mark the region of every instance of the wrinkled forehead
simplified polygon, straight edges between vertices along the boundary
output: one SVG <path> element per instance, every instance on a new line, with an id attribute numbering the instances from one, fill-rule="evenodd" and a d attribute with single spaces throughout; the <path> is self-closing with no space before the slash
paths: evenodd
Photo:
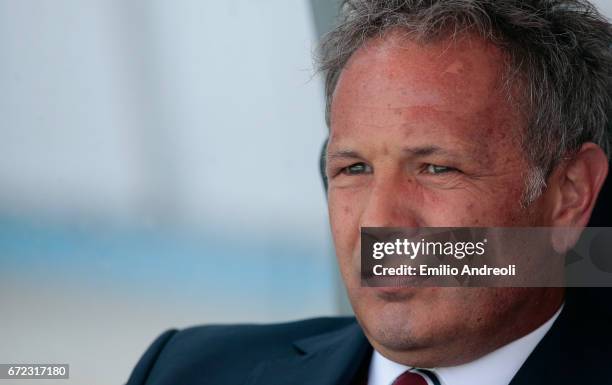
<path id="1" fill-rule="evenodd" d="M 340 76 L 333 97 L 331 111 L 331 132 L 347 124 L 351 125 L 370 120 L 375 125 L 381 111 L 399 110 L 407 112 L 416 111 L 422 116 L 430 113 L 449 120 L 460 119 L 479 125 L 499 124 L 502 119 L 505 125 L 522 126 L 519 109 L 510 101 L 507 80 L 507 57 L 501 49 L 477 36 L 467 34 L 450 38 L 427 42 L 420 42 L 410 38 L 397 31 L 391 31 L 381 37 L 370 39 L 351 56 Z"/>

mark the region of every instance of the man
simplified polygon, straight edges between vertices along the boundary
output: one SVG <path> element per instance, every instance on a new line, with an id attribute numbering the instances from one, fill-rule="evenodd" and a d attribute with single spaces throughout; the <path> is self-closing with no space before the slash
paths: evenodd
<path id="1" fill-rule="evenodd" d="M 343 20 L 322 45 L 322 68 L 326 74 L 328 124 L 330 129 L 326 160 L 330 222 L 339 265 L 356 318 L 329 318 L 266 326 L 213 326 L 166 332 L 153 343 L 136 367 L 128 384 L 428 384 L 461 385 L 612 383 L 608 367 L 612 359 L 612 334 L 609 313 L 601 312 L 579 292 L 553 288 L 369 288 L 360 286 L 360 227 L 512 226 L 586 227 L 608 169 L 612 60 L 612 27 L 586 1 L 438 0 L 346 0 Z"/>

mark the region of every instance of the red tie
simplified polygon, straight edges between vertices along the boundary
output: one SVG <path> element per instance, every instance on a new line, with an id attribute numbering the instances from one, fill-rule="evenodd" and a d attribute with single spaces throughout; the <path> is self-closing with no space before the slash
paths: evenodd
<path id="1" fill-rule="evenodd" d="M 406 371 L 395 380 L 391 385 L 428 385 L 428 383 L 423 375 L 414 372 Z"/>

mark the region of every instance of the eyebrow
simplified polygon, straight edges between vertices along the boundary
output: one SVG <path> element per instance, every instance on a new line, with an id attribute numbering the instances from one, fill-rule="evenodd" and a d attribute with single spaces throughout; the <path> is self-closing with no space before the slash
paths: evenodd
<path id="1" fill-rule="evenodd" d="M 338 150 L 328 154 L 326 154 L 326 158 L 329 159 L 341 159 L 345 158 L 356 159 L 356 158 L 363 159 L 363 156 L 358 152 L 354 150 L 348 149 L 341 149 L 343 150 Z"/>
<path id="2" fill-rule="evenodd" d="M 401 151 L 415 158 L 424 157 L 434 155 L 438 155 L 451 156 L 459 158 L 463 158 L 462 154 L 454 151 L 445 149 L 435 145 L 426 145 L 428 146 L 406 147 Z M 345 158 L 363 158 L 363 156 L 357 151 L 349 149 L 341 149 L 325 155 L 328 159 Z"/>
<path id="3" fill-rule="evenodd" d="M 407 147 L 403 149 L 403 152 L 408 154 L 414 157 L 424 157 L 432 155 L 439 155 L 460 156 L 456 152 L 447 150 L 435 145 L 427 145 L 429 146 L 411 147 Z"/>
<path id="4" fill-rule="evenodd" d="M 455 159 L 455 160 L 463 162 L 471 162 L 482 163 L 478 156 L 472 151 L 464 151 L 468 149 L 462 151 L 458 151 L 446 149 L 435 145 L 427 145 L 429 146 L 411 147 L 407 147 L 403 149 L 403 152 L 414 158 L 420 158 L 434 155 L 442 156 Z"/>

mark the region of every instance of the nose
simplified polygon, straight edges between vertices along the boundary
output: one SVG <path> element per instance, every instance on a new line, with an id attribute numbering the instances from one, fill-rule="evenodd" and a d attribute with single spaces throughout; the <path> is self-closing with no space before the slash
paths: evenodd
<path id="1" fill-rule="evenodd" d="M 415 228 L 424 226 L 423 215 L 423 208 L 420 190 L 416 181 L 408 179 L 404 176 L 396 174 L 374 176 L 367 199 L 363 208 L 360 220 L 360 227 L 404 227 Z"/>

